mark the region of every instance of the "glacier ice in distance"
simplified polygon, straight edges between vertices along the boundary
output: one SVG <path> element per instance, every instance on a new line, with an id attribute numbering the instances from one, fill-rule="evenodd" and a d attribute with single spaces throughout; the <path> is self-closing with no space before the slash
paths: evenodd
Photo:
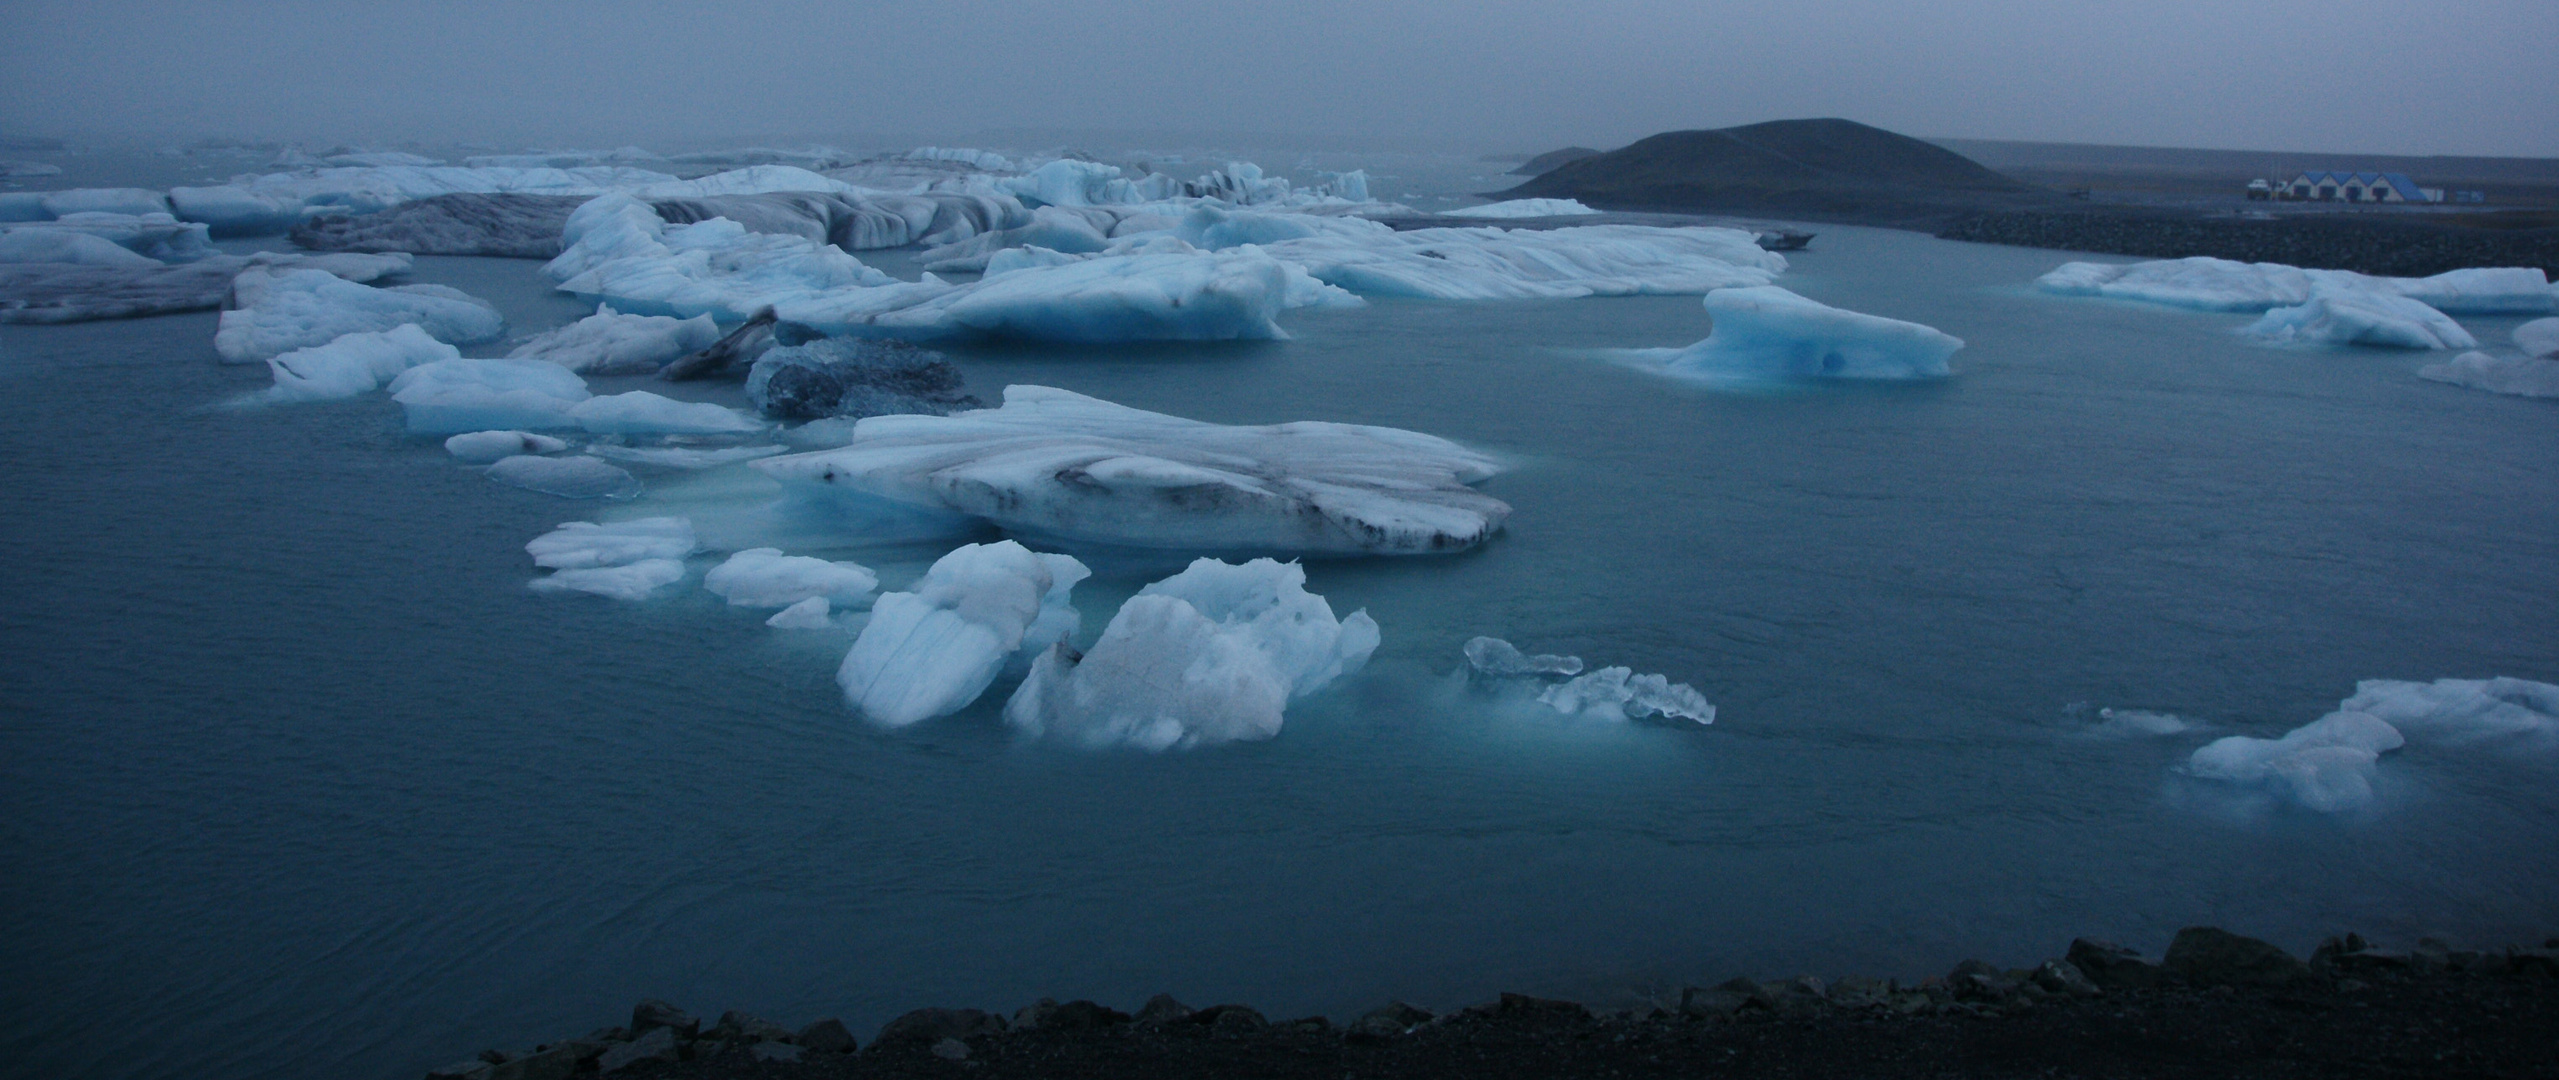
<path id="1" fill-rule="evenodd" d="M 246 256 L 218 255 L 171 265 L 140 255 L 92 235 L 80 242 L 82 250 L 104 264 L 52 262 L 12 263 L 0 258 L 0 323 L 58 323 L 139 317 L 220 307 L 231 294 L 237 277 L 248 270 L 310 269 L 360 283 L 404 273 L 413 267 L 410 255 L 335 253 L 312 255 L 261 253 Z"/>
<path id="2" fill-rule="evenodd" d="M 1015 534 L 1060 542 L 1206 553 L 1419 554 L 1460 551 L 1489 539 L 1511 507 L 1470 487 L 1500 471 L 1493 459 L 1437 437 L 1391 428 L 1309 421 L 1269 426 L 1216 425 L 1148 412 L 1049 387 L 1018 385 L 1006 388 L 1002 407 L 943 416 L 887 415 L 862 419 L 845 447 L 759 460 L 752 466 L 808 495 L 845 495 L 979 518 Z"/>
<path id="3" fill-rule="evenodd" d="M 1530 218 L 1595 215 L 1603 212 L 1582 204 L 1576 199 L 1528 198 L 1494 202 L 1439 212 L 1439 216 L 1475 218 Z"/>
<path id="4" fill-rule="evenodd" d="M 1071 604 L 1071 589 L 1091 573 L 1081 562 L 1064 555 L 1033 552 L 1012 540 L 988 544 L 969 544 L 943 555 L 911 589 L 878 596 L 870 619 L 838 668 L 838 682 L 850 703 L 865 717 L 883 726 L 901 727 L 957 711 L 976 700 L 1019 652 L 1036 652 L 1072 634 L 1081 621 Z"/>
<path id="5" fill-rule="evenodd" d="M 2067 263 L 2037 279 L 2037 287 L 2047 293 L 2132 300 L 2212 311 L 2251 312 L 2309 304 L 2317 287 L 2411 298 L 2447 314 L 2508 314 L 2552 311 L 2554 300 L 2549 280 L 2538 268 L 2466 268 L 2424 278 L 2377 277 L 2348 271 L 2307 269 L 2272 263 L 2249 263 L 2199 256 L 2181 259 L 2112 264 L 2079 261 Z"/>
<path id="6" fill-rule="evenodd" d="M 1381 642 L 1378 625 L 1362 610 L 1337 620 L 1325 598 L 1306 591 L 1303 566 L 1261 558 L 1238 565 L 1202 558 L 1172 577 L 1148 585 L 1121 607 L 1092 648 L 1078 655 L 1061 640 L 1042 653 L 1005 707 L 1007 722 L 1032 737 L 1052 737 L 1090 747 L 1127 746 L 1152 751 L 1272 738 L 1282 729 L 1286 705 L 1362 668 Z"/>
<path id="7" fill-rule="evenodd" d="M 1537 702 L 1565 715 L 1619 721 L 1657 716 L 1711 725 L 1716 718 L 1716 708 L 1688 684 L 1673 684 L 1660 674 L 1636 674 L 1626 667 L 1613 665 L 1583 674 L 1584 663 L 1580 657 L 1551 654 L 1527 655 L 1506 640 L 1479 635 L 1461 647 L 1470 673 L 1479 685 L 1535 687 L 1538 691 Z"/>

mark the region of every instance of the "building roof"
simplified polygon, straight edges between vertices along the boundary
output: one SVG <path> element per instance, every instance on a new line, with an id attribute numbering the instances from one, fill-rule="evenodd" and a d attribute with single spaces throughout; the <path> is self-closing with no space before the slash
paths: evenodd
<path id="1" fill-rule="evenodd" d="M 2403 198 L 2410 201 L 2423 201 L 2423 192 L 2407 174 L 2395 172 L 2357 172 L 2342 170 L 2303 171 L 2296 179 L 2295 184 L 2306 181 L 2313 185 L 2330 182 L 2339 184 L 2356 183 L 2368 188 L 2382 186 L 2392 188 Z"/>

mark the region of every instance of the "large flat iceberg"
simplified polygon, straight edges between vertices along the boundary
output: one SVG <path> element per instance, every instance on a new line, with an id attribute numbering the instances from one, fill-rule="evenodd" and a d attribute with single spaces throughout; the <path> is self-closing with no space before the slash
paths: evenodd
<path id="1" fill-rule="evenodd" d="M 2251 312 L 2308 304 L 2322 284 L 2332 289 L 2406 297 L 2447 313 L 2530 313 L 2551 311 L 2554 299 L 2548 278 L 2536 268 L 2471 268 L 2420 278 L 2377 277 L 2348 271 L 2307 269 L 2272 263 L 2245 263 L 2201 256 L 2123 264 L 2069 262 L 2037 279 L 2037 287 L 2048 293 L 2133 300 L 2212 311 Z"/>
<path id="2" fill-rule="evenodd" d="M 2367 679 L 2331 713 L 2275 739 L 2228 736 L 2196 750 L 2184 768 L 2189 775 L 2270 794 L 2323 813 L 2355 810 L 2373 803 L 2380 756 L 2417 743 L 2434 747 L 2497 746 L 2544 755 L 2559 747 L 2559 686 L 2513 678 L 2442 679 L 2429 683 Z"/>
<path id="3" fill-rule="evenodd" d="M 966 545 L 943 556 L 911 590 L 884 594 L 875 601 L 872 616 L 840 666 L 837 679 L 849 702 L 865 717 L 884 726 L 901 727 L 962 709 L 979 697 L 1017 652 L 1036 652 L 1072 633 L 1078 621 L 1071 605 L 1071 588 L 1090 574 L 1083 564 L 1067 556 L 1033 552 L 1013 541 Z"/>
<path id="4" fill-rule="evenodd" d="M 2472 348 L 2478 343 L 2468 332 L 2443 312 L 2406 296 L 2322 282 L 2313 287 L 2310 297 L 2301 305 L 2272 308 L 2241 332 L 2269 342 L 2327 345 L 2357 345 L 2418 349 Z"/>
<path id="5" fill-rule="evenodd" d="M 1306 696 L 1361 668 L 1381 642 L 1378 626 L 1363 610 L 1337 620 L 1326 599 L 1305 591 L 1303 567 L 1261 558 L 1239 566 L 1202 558 L 1179 574 L 1147 586 L 1120 608 L 1093 648 L 1079 655 L 1061 641 L 1047 648 L 1005 707 L 1008 722 L 1028 735 L 1054 737 L 1092 747 L 1127 745 L 1151 751 L 1271 738 L 1281 730 L 1288 701 Z"/>
<path id="6" fill-rule="evenodd" d="M 673 360 L 716 343 L 723 336 L 712 319 L 704 315 L 685 320 L 666 316 L 624 315 L 602 305 L 597 313 L 526 340 L 508 353 L 511 358 L 547 360 L 575 372 L 598 375 L 633 375 L 654 373 Z"/>
<path id="7" fill-rule="evenodd" d="M 686 572 L 683 559 L 697 548 L 696 536 L 688 519 L 668 516 L 609 523 L 569 522 L 525 545 L 536 564 L 553 572 L 531 583 L 537 591 L 579 591 L 626 600 L 644 600 L 658 589 L 682 579 Z"/>
<path id="8" fill-rule="evenodd" d="M 1420 554 L 1459 551 L 1489 539 L 1511 507 L 1469 487 L 1499 471 L 1492 459 L 1440 438 L 1392 428 L 1305 421 L 1264 427 L 1215 425 L 1134 409 L 1058 389 L 1019 385 L 1006 388 L 1003 407 L 948 416 L 876 416 L 860 421 L 846 447 L 762 460 L 753 466 L 791 486 L 973 516 L 1018 534 L 1062 542 L 1208 553 Z"/>

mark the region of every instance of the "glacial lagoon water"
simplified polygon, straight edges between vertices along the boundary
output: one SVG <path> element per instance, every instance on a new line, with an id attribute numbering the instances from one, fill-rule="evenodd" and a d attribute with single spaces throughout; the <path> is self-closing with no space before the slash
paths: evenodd
<path id="1" fill-rule="evenodd" d="M 775 631 L 693 586 L 644 604 L 533 593 L 523 543 L 559 522 L 756 498 L 751 472 L 652 477 L 649 496 L 607 508 L 497 486 L 402 428 L 387 400 L 228 409 L 266 373 L 214 363 L 211 314 L 0 331 L 0 450 L 13 496 L 0 523 L 0 912 L 0 1060 L 49 1077 L 404 1077 L 487 1046 L 522 1047 L 615 1022 L 641 996 L 798 1022 L 839 1014 L 859 1033 L 923 1004 L 1014 1008 L 1042 995 L 1133 1006 L 1151 994 L 1344 1017 L 1393 997 L 1441 1009 L 1515 990 L 1613 1004 L 1731 974 L 1938 974 L 1967 956 L 2018 965 L 2093 933 L 2156 951 L 2179 926 L 2212 922 L 2303 950 L 2329 932 L 2495 944 L 2559 931 L 2559 760 L 2538 745 L 2408 751 L 2383 760 L 2375 806 L 2342 816 L 2255 802 L 2176 772 L 2192 749 L 2223 733 L 2274 735 L 2322 715 L 2365 678 L 2559 677 L 2559 409 L 2417 380 L 2425 354 L 2251 346 L 2233 316 L 2034 295 L 2027 283 L 2070 256 L 1821 226 L 1782 284 L 1824 303 L 1930 324 L 1968 341 L 1944 383 L 1707 391 L 1613 363 L 1595 350 L 1687 345 L 1709 329 L 1695 297 L 1468 305 L 1393 301 L 1286 315 L 1289 342 L 1131 348 L 950 350 L 981 397 L 1031 382 L 1212 422 L 1335 420 L 1412 427 L 1502 455 L 1513 468 L 1485 486 L 1517 510 L 1494 543 L 1459 557 L 1310 563 L 1310 588 L 1384 628 L 1368 671 L 1295 705 L 1276 740 L 1155 756 L 1016 744 L 998 717 L 1004 685 L 965 713 L 888 733 L 850 716 L 831 678 L 850 635 Z M 1691 682 L 1721 708 L 1713 727 L 1595 724 L 1471 695 L 1452 674 L 1477 633 Z M 521 335 L 583 315 L 522 261 L 422 258 L 416 275 L 495 300 Z M 1087 642 L 1158 565 L 1105 561 L 1078 594 Z M 2200 726 L 2175 736 L 2108 737 L 2097 709 L 2170 711 Z M 902 586 L 939 550 L 840 548 Z M 2484 341 L 2521 320 L 2464 317 Z"/>

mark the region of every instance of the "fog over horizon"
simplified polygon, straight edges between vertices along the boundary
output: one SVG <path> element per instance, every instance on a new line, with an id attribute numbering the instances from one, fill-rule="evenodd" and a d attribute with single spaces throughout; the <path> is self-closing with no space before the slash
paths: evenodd
<path id="1" fill-rule="evenodd" d="M 296 0 L 184 4 L 158 0 L 18 0 L 0 50 L 0 134 L 175 143 L 208 137 L 320 142 L 475 142 L 506 146 L 729 145 L 766 141 L 1041 143 L 1045 138 L 1208 139 L 1358 150 L 1533 152 L 1574 144 L 1611 148 L 1660 131 L 1834 115 L 1921 137 L 2377 154 L 2559 157 L 2559 5 L 2546 0 L 2483 0 L 2455 6 L 2285 0 L 2249 5 L 2173 0 L 2107 12 L 2011 0 L 1885 5 L 1839 0 L 1762 5 L 1496 0 L 1466 6 L 1395 0 L 1231 6 L 1128 0 L 1073 5 L 973 0 L 852 4 L 773 0 L 707 5 L 670 2 L 346 6 Z"/>

